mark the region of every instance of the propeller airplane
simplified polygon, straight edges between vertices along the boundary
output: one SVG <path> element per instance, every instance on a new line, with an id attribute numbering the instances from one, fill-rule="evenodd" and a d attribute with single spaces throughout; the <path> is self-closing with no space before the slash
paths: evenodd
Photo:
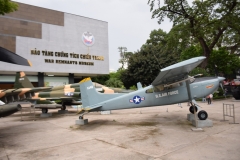
<path id="1" fill-rule="evenodd" d="M 167 67 L 161 70 L 159 74 L 149 87 L 142 88 L 138 83 L 138 90 L 133 92 L 123 94 L 119 93 L 110 94 L 102 93 L 97 92 L 90 78 L 83 79 L 80 83 L 81 96 L 82 104 L 82 109 L 78 113 L 80 114 L 79 119 L 83 119 L 84 114 L 95 111 L 104 111 L 126 109 L 146 107 L 167 105 L 185 102 L 190 102 L 191 105 L 189 109 L 191 113 L 195 114 L 196 112 L 202 108 L 196 103 L 195 99 L 204 97 L 212 93 L 218 89 L 219 85 L 225 78 L 223 77 L 206 77 L 196 78 L 189 76 L 189 72 L 199 65 L 207 57 L 196 57 L 175 64 Z M 204 120 L 208 118 L 207 112 L 203 110 L 198 112 L 198 117 L 200 120 Z"/>

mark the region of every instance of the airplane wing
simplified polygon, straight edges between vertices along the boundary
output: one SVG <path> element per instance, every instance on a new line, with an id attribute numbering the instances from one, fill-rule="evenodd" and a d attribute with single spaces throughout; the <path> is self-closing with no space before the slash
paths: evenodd
<path id="1" fill-rule="evenodd" d="M 20 96 L 27 93 L 34 93 L 47 90 L 51 89 L 51 87 L 38 87 L 34 88 L 22 88 L 16 89 L 10 92 L 7 92 L 6 95 L 13 94 L 19 94 Z"/>
<path id="2" fill-rule="evenodd" d="M 34 98 L 26 99 L 27 100 L 41 100 L 39 101 L 46 100 L 52 100 L 50 101 L 59 100 L 66 100 L 64 101 L 69 100 L 78 100 L 81 98 L 77 97 L 79 98 L 73 97 L 55 97 L 43 98 L 39 98 L 41 97 L 36 98 L 32 97 Z"/>
<path id="3" fill-rule="evenodd" d="M 41 91 L 43 91 L 51 89 L 51 87 L 38 87 L 34 88 L 25 88 L 13 89 L 1 90 L 0 92 L 3 96 L 0 96 L 0 98 L 4 97 L 4 96 L 15 95 L 22 95 L 26 93 L 35 93 Z"/>
<path id="4" fill-rule="evenodd" d="M 35 93 L 41 91 L 51 89 L 51 87 L 38 87 L 34 88 L 24 88 L 14 89 L 0 90 L 0 98 L 3 102 L 7 103 L 21 100 L 29 99 L 34 96 Z"/>
<path id="5" fill-rule="evenodd" d="M 34 88 L 28 88 L 31 89 L 27 92 L 37 92 L 50 90 L 52 87 L 36 87 Z M 20 89 L 21 91 L 21 88 Z"/>
<path id="6" fill-rule="evenodd" d="M 154 81 L 152 83 L 153 86 L 161 85 L 177 82 L 183 80 L 187 78 L 190 71 L 191 71 L 201 63 L 203 62 L 206 57 L 200 56 L 202 57 L 197 57 L 189 59 L 190 60 L 183 61 L 167 67 L 163 69 L 161 69 L 161 71 Z"/>
<path id="7" fill-rule="evenodd" d="M 1 56 L 0 57 L 0 61 L 11 63 L 19 65 L 30 66 L 32 66 L 31 62 L 28 60 L 8 50 L 4 48 L 0 47 L 0 52 Z"/>

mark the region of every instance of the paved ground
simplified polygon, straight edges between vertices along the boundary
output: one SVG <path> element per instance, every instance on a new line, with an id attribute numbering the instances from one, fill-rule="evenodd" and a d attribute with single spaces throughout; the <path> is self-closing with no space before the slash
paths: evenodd
<path id="1" fill-rule="evenodd" d="M 40 111 L 37 112 L 37 120 L 33 121 L 25 112 L 24 121 L 20 121 L 21 117 L 19 113 L 0 119 L 0 159 L 7 160 L 44 159 L 68 159 L 72 160 L 77 159 L 124 159 L 139 160 L 143 159 L 156 160 L 177 160 L 181 159 L 185 160 L 189 159 L 200 160 L 204 159 L 231 160 L 240 160 L 240 124 L 229 124 L 232 120 L 232 118 L 227 118 L 231 121 L 226 122 L 219 122 L 223 119 L 222 110 L 222 103 L 235 104 L 236 116 L 236 122 L 240 122 L 240 102 L 236 102 L 231 99 L 220 101 L 214 101 L 212 105 L 208 105 L 205 103 L 198 103 L 209 113 L 209 119 L 213 120 L 214 126 L 209 128 L 204 128 L 204 132 L 195 132 L 191 131 L 192 124 L 186 120 L 189 108 L 186 103 L 182 104 L 183 108 L 178 107 L 178 104 L 165 106 L 126 110 L 112 111 L 112 115 L 100 115 L 100 113 L 90 113 L 84 117 L 89 119 L 89 124 L 85 126 L 76 126 L 74 121 L 78 119 L 75 109 L 70 109 L 68 114 L 63 115 L 59 115 L 56 110 L 52 110 L 53 117 L 49 118 L 39 118 Z"/>

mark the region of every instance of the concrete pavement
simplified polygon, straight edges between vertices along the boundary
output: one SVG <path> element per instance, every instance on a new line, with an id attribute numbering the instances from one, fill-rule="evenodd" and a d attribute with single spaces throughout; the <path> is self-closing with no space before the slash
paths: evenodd
<path id="1" fill-rule="evenodd" d="M 11 116 L 0 119 L 0 159 L 7 160 L 46 159 L 67 159 L 71 160 L 80 159 L 115 159 L 148 160 L 168 160 L 191 159 L 198 160 L 207 159 L 240 160 L 240 128 L 239 124 L 228 124 L 233 120 L 229 116 L 229 122 L 220 122 L 223 118 L 222 107 L 223 103 L 235 104 L 236 122 L 240 123 L 240 103 L 231 99 L 214 101 L 211 106 L 206 103 L 198 102 L 202 109 L 207 111 L 209 115 L 209 119 L 213 120 L 213 127 L 205 128 L 203 132 L 193 132 L 191 122 L 187 121 L 187 115 L 189 112 L 189 107 L 186 103 L 182 103 L 182 109 L 176 104 L 174 105 L 113 111 L 111 115 L 101 115 L 100 112 L 90 113 L 85 116 L 88 120 L 90 124 L 83 126 L 78 126 L 74 124 L 78 117 L 75 109 L 69 109 L 69 113 L 63 115 L 57 113 L 57 110 L 49 110 L 54 116 L 47 118 L 39 118 L 41 112 L 37 111 L 37 117 L 35 121 L 25 112 L 24 121 L 20 121 L 21 119 L 20 112 Z"/>

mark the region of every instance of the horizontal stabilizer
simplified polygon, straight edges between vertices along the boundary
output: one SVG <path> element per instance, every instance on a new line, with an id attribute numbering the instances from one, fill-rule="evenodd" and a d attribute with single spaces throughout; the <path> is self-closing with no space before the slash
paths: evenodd
<path id="1" fill-rule="evenodd" d="M 102 105 L 97 104 L 95 105 L 85 107 L 80 110 L 79 110 L 77 114 L 82 114 L 80 113 L 88 112 L 95 109 L 102 107 Z"/>
<path id="2" fill-rule="evenodd" d="M 96 104 L 94 105 L 85 107 L 84 110 L 88 111 L 91 110 L 102 107 L 102 105 Z"/>

